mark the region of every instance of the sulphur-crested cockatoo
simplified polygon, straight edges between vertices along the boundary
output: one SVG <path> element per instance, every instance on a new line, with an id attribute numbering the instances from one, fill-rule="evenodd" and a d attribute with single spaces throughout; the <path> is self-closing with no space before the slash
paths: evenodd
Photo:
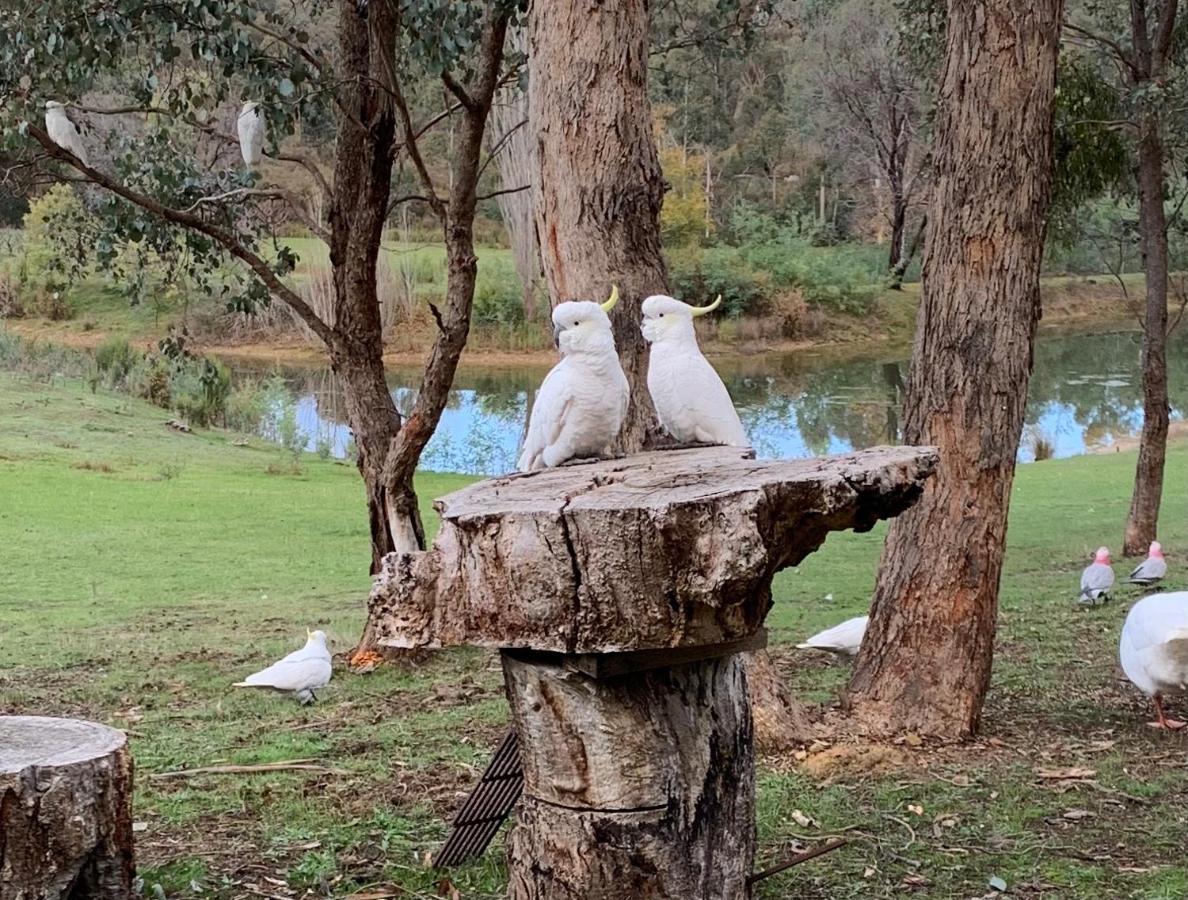
<path id="1" fill-rule="evenodd" d="M 1148 586 L 1155 584 L 1165 577 L 1168 569 L 1160 543 L 1156 541 L 1150 544 L 1148 557 L 1133 570 L 1126 581 L 1130 583 Z"/>
<path id="2" fill-rule="evenodd" d="M 253 687 L 293 693 L 303 705 L 316 699 L 315 691 L 327 685 L 331 679 L 332 671 L 331 655 L 327 645 L 327 636 L 321 630 L 311 632 L 304 647 L 291 653 L 272 665 L 234 684 L 235 687 Z"/>
<path id="3" fill-rule="evenodd" d="M 707 307 L 696 308 L 669 296 L 655 295 L 647 298 L 642 304 L 643 321 L 641 327 L 644 337 L 651 345 L 647 383 L 661 426 L 679 442 L 749 446 L 749 441 L 726 388 L 717 373 L 700 351 L 692 320 L 717 308 L 721 301 L 721 296 Z"/>
<path id="4" fill-rule="evenodd" d="M 846 621 L 812 636 L 802 643 L 797 644 L 798 649 L 817 649 L 852 656 L 858 653 L 869 621 L 869 616 L 861 616 Z"/>
<path id="5" fill-rule="evenodd" d="M 1083 570 L 1080 585 L 1081 589 L 1078 598 L 1078 602 L 1088 605 L 1096 604 L 1100 600 L 1108 600 L 1110 591 L 1113 587 L 1115 580 L 1115 575 L 1111 565 L 1110 554 L 1108 547 L 1102 546 L 1096 551 L 1094 562 Z"/>
<path id="6" fill-rule="evenodd" d="M 629 399 L 629 385 L 617 356 L 608 313 L 618 300 L 618 288 L 612 288 L 610 298 L 603 304 L 587 301 L 572 301 L 559 304 L 553 312 L 554 337 L 563 358 L 546 376 L 536 396 L 518 469 L 523 472 L 553 467 L 572 459 L 597 456 L 603 453 L 616 438 L 626 413 Z"/>
<path id="7" fill-rule="evenodd" d="M 54 143 L 72 153 L 85 165 L 89 165 L 87 153 L 77 128 L 68 116 L 65 107 L 59 102 L 50 100 L 45 103 L 46 110 L 45 121 L 47 134 Z"/>
<path id="8" fill-rule="evenodd" d="M 259 111 L 259 104 L 254 101 L 248 101 L 243 106 L 237 120 L 237 129 L 241 152 L 245 165 L 250 166 L 256 165 L 261 161 L 264 142 L 264 121 Z"/>
<path id="9" fill-rule="evenodd" d="M 1188 690 L 1188 592 L 1149 595 L 1136 603 L 1127 616 L 1121 634 L 1119 650 L 1122 668 L 1130 681 L 1153 700 L 1158 720 L 1149 724 L 1156 727 L 1177 729 L 1186 727 L 1184 722 L 1167 718 L 1163 706 L 1164 694 Z"/>

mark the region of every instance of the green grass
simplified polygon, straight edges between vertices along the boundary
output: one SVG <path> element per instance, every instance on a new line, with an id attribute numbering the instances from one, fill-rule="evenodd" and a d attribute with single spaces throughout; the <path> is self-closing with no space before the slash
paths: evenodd
<path id="1" fill-rule="evenodd" d="M 51 384 L 0 377 L 0 711 L 84 716 L 129 729 L 137 765 L 138 859 L 144 879 L 175 897 L 240 897 L 251 893 L 341 895 L 368 884 L 393 882 L 414 895 L 435 896 L 438 877 L 422 861 L 444 836 L 446 821 L 505 726 L 506 708 L 494 655 L 472 649 L 438 653 L 422 664 L 386 667 L 361 678 L 339 670 L 319 705 L 302 709 L 285 697 L 229 690 L 228 683 L 298 644 L 307 626 L 326 629 L 344 651 L 361 631 L 368 580 L 361 486 L 353 467 L 306 457 L 297 476 L 268 474 L 288 465 L 282 449 L 220 432 L 175 433 L 160 409 L 64 380 Z M 774 861 L 802 840 L 844 833 L 848 847 L 764 883 L 758 896 L 774 898 L 982 897 L 992 876 L 1004 879 L 1015 896 L 1181 898 L 1188 895 L 1186 737 L 1149 733 L 1144 704 L 1115 669 L 1116 637 L 1127 602 L 1083 612 L 1071 600 L 1078 573 L 1098 543 L 1119 543 L 1135 456 L 1114 454 L 1023 466 L 1016 481 L 995 673 L 981 740 L 961 747 L 870 746 L 855 738 L 829 737 L 805 759 L 765 759 L 759 777 L 760 864 Z M 777 657 L 799 696 L 830 705 L 847 678 L 847 666 L 790 648 L 795 638 L 866 610 L 883 531 L 837 535 L 799 567 L 778 576 L 771 624 Z M 1172 555 L 1171 585 L 1188 585 L 1188 447 L 1176 446 L 1169 456 L 1162 539 Z M 306 773 L 154 779 L 153 774 L 224 762 L 253 763 L 313 757 L 346 775 Z M 480 862 L 450 874 L 465 898 L 503 896 L 502 843 Z M 458 476 L 423 474 L 418 484 L 431 528 L 429 499 L 466 483 Z M 1060 785 L 1038 777 L 1036 768 L 1094 768 L 1094 784 Z"/>

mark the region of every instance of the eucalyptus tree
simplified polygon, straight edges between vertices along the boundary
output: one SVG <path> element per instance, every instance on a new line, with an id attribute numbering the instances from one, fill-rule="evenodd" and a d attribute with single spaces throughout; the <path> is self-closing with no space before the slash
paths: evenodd
<path id="1" fill-rule="evenodd" d="M 1106 77 L 1116 80 L 1119 97 L 1119 115 L 1112 124 L 1126 130 L 1133 147 L 1134 168 L 1139 204 L 1139 239 L 1145 277 L 1146 300 L 1142 318 L 1143 422 L 1132 499 L 1125 530 L 1123 552 L 1127 555 L 1144 554 L 1156 535 L 1162 493 L 1170 411 L 1167 366 L 1169 271 L 1168 222 L 1165 201 L 1169 147 L 1174 143 L 1172 110 L 1184 111 L 1183 69 L 1185 47 L 1179 0 L 1130 0 L 1125 4 L 1085 0 L 1067 25 L 1070 39 L 1097 53 L 1106 62 L 1101 68 Z"/>
<path id="2" fill-rule="evenodd" d="M 384 553 L 417 549 L 425 542 L 411 476 L 439 419 L 468 333 L 477 266 L 472 238 L 485 128 L 494 93 L 504 77 L 503 46 L 508 24 L 519 12 L 512 0 L 312 0 L 308 4 L 275 0 L 188 0 L 172 3 L 129 0 L 40 0 L 0 11 L 0 151 L 37 146 L 66 177 L 91 183 L 86 195 L 98 198 L 106 233 L 96 246 L 101 262 L 115 260 L 122 245 L 183 247 L 190 274 L 245 310 L 272 301 L 283 303 L 321 340 L 341 384 L 367 496 L 373 570 Z M 444 308 L 431 307 L 437 327 L 413 410 L 402 419 L 386 383 L 376 270 L 385 223 L 400 202 L 422 202 L 438 221 L 447 250 L 448 278 Z M 285 279 L 298 260 L 284 244 L 266 245 L 267 224 L 279 204 L 299 216 L 328 244 L 334 295 L 332 310 L 316 310 Z M 41 125 L 46 101 L 66 102 L 90 121 L 91 165 L 54 142 Z M 243 169 L 232 133 L 242 102 L 259 101 L 269 135 L 264 173 Z M 451 116 L 455 127 L 448 185 L 422 149 L 429 130 Z M 304 174 L 312 203 L 281 185 L 281 175 L 291 168 Z M 302 152 L 290 138 L 300 129 L 306 140 L 324 134 L 325 152 Z M 421 111 L 432 85 L 450 104 L 434 116 Z M 246 276 L 242 290 L 230 290 L 223 274 L 233 260 Z M 394 197 L 394 172 L 412 172 L 415 188 Z"/>

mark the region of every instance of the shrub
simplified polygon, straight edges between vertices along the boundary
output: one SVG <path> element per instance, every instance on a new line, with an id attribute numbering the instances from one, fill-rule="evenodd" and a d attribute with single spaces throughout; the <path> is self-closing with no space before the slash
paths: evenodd
<path id="1" fill-rule="evenodd" d="M 112 335 L 96 348 L 95 359 L 99 373 L 111 387 L 116 387 L 124 384 L 132 371 L 141 358 L 141 354 L 133 348 L 126 338 Z"/>
<path id="2" fill-rule="evenodd" d="M 23 318 L 26 313 L 21 297 L 21 289 L 18 280 L 8 272 L 0 270 L 0 319 L 16 319 Z"/>
<path id="3" fill-rule="evenodd" d="M 139 360 L 129 374 L 127 381 L 128 386 L 135 395 L 147 400 L 157 406 L 168 409 L 171 404 L 171 385 L 172 367 L 169 361 L 158 355 L 147 355 Z"/>
<path id="4" fill-rule="evenodd" d="M 766 311 L 772 295 L 770 280 L 767 276 L 750 268 L 737 250 L 730 248 L 715 248 L 696 254 L 671 254 L 669 261 L 671 287 L 678 298 L 694 305 L 704 305 L 720 294 L 723 299 L 723 311 L 730 316 L 759 315 Z"/>
<path id="5" fill-rule="evenodd" d="M 205 358 L 199 359 L 183 358 L 174 363 L 170 384 L 171 406 L 192 426 L 207 427 L 223 417 L 231 385 L 230 372 L 223 364 Z"/>
<path id="6" fill-rule="evenodd" d="M 519 280 L 510 267 L 496 265 L 485 268 L 486 277 L 480 278 L 475 290 L 472 319 L 475 323 L 480 325 L 512 327 L 524 324 L 523 296 Z"/>
<path id="7" fill-rule="evenodd" d="M 228 395 L 224 415 L 226 427 L 244 433 L 255 432 L 266 414 L 266 398 L 264 388 L 258 379 L 246 378 L 235 384 Z"/>

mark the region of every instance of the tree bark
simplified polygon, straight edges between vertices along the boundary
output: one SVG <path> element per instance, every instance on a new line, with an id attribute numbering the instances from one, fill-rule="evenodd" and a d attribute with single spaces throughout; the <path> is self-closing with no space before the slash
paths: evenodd
<path id="1" fill-rule="evenodd" d="M 96 723 L 66 719 L 16 716 L 0 718 L 0 884 L 0 900 L 127 900 L 132 897 L 134 866 L 132 825 L 132 760 L 123 733 Z"/>
<path id="2" fill-rule="evenodd" d="M 1144 555 L 1156 537 L 1161 502 L 1170 411 L 1166 354 L 1168 314 L 1168 242 L 1164 198 L 1164 166 L 1163 113 L 1158 103 L 1145 100 L 1138 119 L 1138 176 L 1141 242 L 1146 288 L 1142 351 L 1144 414 L 1133 493 L 1124 536 L 1123 553 L 1128 556 Z M 1142 0 L 1131 0 L 1135 86 L 1140 88 L 1163 80 L 1178 3 L 1164 0 L 1154 35 L 1148 33 L 1147 4 Z"/>
<path id="3" fill-rule="evenodd" d="M 888 270 L 892 272 L 897 271 L 905 249 L 907 204 L 902 192 L 899 188 L 893 186 L 891 197 L 891 233 L 888 264 Z"/>
<path id="4" fill-rule="evenodd" d="M 932 195 L 921 307 L 905 407 L 906 441 L 938 445 L 942 462 L 936 478 L 927 483 L 921 502 L 891 525 L 881 562 L 868 631 L 849 686 L 848 702 L 856 717 L 876 731 L 910 730 L 949 737 L 967 736 L 977 729 L 991 670 L 998 593 L 1010 495 L 1032 361 L 1033 341 L 1040 313 L 1039 275 L 1051 190 L 1054 82 L 1063 3 L 1059 0 L 949 0 L 945 65 L 938 104 L 935 182 Z"/>
<path id="5" fill-rule="evenodd" d="M 508 844 L 509 896 L 515 900 L 589 900 L 621 897 L 722 900 L 747 897 L 756 839 L 754 808 L 754 763 L 744 665 L 738 655 L 598 680 L 554 664 L 524 661 L 504 654 L 504 673 L 524 771 L 524 793 Z"/>
<path id="6" fill-rule="evenodd" d="M 639 332 L 641 302 L 647 295 L 667 292 L 667 273 L 661 252 L 659 218 L 665 185 L 652 132 L 651 110 L 647 92 L 648 10 L 647 0 L 615 0 L 594 4 L 572 0 L 532 3 L 530 15 L 529 95 L 530 125 L 538 144 L 540 176 L 534 186 L 537 223 L 545 276 L 553 305 L 570 299 L 605 300 L 611 283 L 617 283 L 623 298 L 611 317 L 620 358 L 631 387 L 631 402 L 618 442 L 628 453 L 642 448 L 655 414 L 646 385 L 647 348 Z"/>

